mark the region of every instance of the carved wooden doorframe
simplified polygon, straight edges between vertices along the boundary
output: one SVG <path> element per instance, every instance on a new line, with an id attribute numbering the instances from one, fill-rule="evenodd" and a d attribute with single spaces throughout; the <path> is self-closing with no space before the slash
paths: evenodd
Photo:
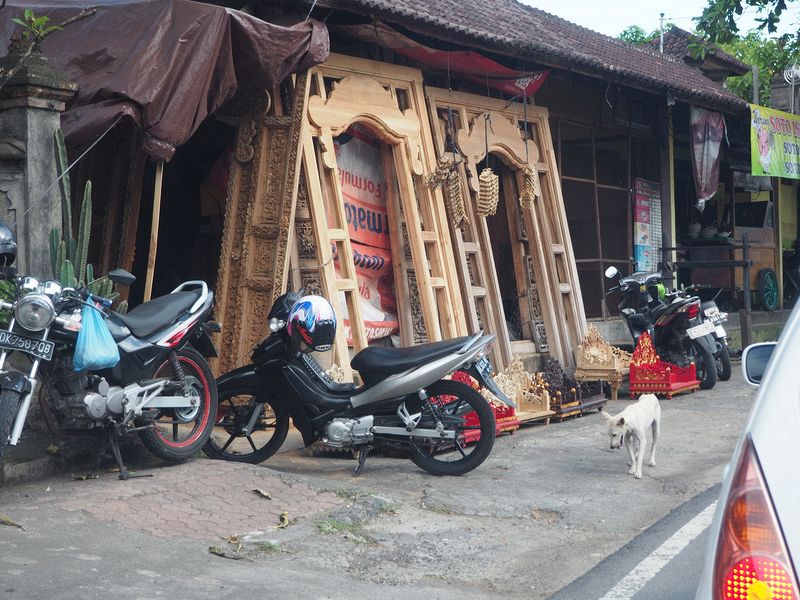
<path id="1" fill-rule="evenodd" d="M 367 341 L 358 301 L 358 286 L 334 149 L 334 138 L 355 123 L 364 124 L 385 143 L 385 168 L 388 174 L 392 166 L 398 197 L 388 209 L 393 216 L 392 231 L 393 257 L 401 255 L 394 246 L 406 242 L 397 235 L 403 230 L 396 221 L 402 214 L 414 277 L 398 285 L 409 296 L 399 299 L 398 308 L 417 293 L 423 321 L 428 342 L 458 336 L 467 332 L 443 199 L 439 190 L 431 190 L 422 184 L 422 176 L 436 168 L 435 153 L 426 113 L 421 74 L 418 70 L 332 54 L 327 61 L 310 72 L 311 90 L 307 105 L 307 132 L 301 142 L 305 179 L 314 238 L 320 264 L 320 288 L 339 315 L 343 314 L 338 293 L 344 293 L 351 324 L 351 336 L 355 352 L 367 346 Z M 344 328 L 340 326 L 335 345 L 335 360 L 350 378 L 349 357 Z M 407 304 L 399 320 L 407 326 L 415 317 Z M 336 249 L 340 264 L 340 276 L 334 270 L 332 248 Z M 402 272 L 396 265 L 395 274 Z"/>
<path id="2" fill-rule="evenodd" d="M 220 117 L 238 121 L 234 155 L 229 176 L 227 201 L 216 293 L 216 315 L 223 325 L 215 369 L 219 374 L 244 364 L 253 345 L 268 333 L 267 316 L 274 300 L 285 291 L 288 273 L 289 249 L 292 244 L 295 205 L 299 176 L 301 132 L 306 123 L 302 117 L 308 95 L 308 73 L 300 73 L 294 77 L 294 101 L 289 114 L 282 114 L 280 104 L 273 106 L 271 93 L 266 92 L 238 98 L 220 111 Z"/>
<path id="3" fill-rule="evenodd" d="M 537 196 L 531 207 L 522 209 L 524 223 L 533 256 L 533 266 L 550 353 L 566 367 L 574 366 L 573 352 L 585 334 L 586 324 L 579 283 L 557 170 L 546 108 L 534 106 L 527 106 L 528 128 L 532 135 L 526 147 L 520 126 L 524 119 L 522 105 L 475 95 L 434 88 L 426 88 L 430 115 L 437 137 L 437 149 L 440 155 L 445 152 L 446 124 L 442 122 L 441 113 L 452 109 L 456 116 L 452 136 L 465 160 L 461 170 L 473 198 L 470 209 L 476 243 L 479 248 L 477 265 L 482 273 L 481 278 L 491 285 L 483 294 L 494 307 L 493 313 L 483 318 L 483 324 L 488 330 L 498 334 L 502 365 L 507 363 L 511 353 L 486 219 L 475 214 L 474 200 L 478 191 L 477 166 L 485 157 L 487 137 L 489 152 L 500 156 L 507 165 L 516 170 L 517 190 L 523 185 L 523 170 L 527 165 L 532 168 L 536 180 Z M 467 289 L 464 302 L 471 313 L 471 327 L 477 322 L 476 296 Z M 462 283 L 473 281 L 476 275 L 469 272 L 467 259 L 458 262 Z M 453 232 L 459 256 L 465 256 L 470 247 L 463 240 L 461 232 Z M 487 123 L 492 124 L 488 136 L 485 128 Z"/>

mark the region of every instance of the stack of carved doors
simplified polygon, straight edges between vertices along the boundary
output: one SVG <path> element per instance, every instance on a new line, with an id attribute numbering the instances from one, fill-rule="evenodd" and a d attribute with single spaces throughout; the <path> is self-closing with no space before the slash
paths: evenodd
<path id="1" fill-rule="evenodd" d="M 322 294 L 331 301 L 342 323 L 345 316 L 350 326 L 338 328 L 333 359 L 350 379 L 349 357 L 369 344 L 362 311 L 352 234 L 353 216 L 345 204 L 337 156 L 338 139 L 359 126 L 379 141 L 385 182 L 392 271 L 400 344 L 405 345 L 449 338 L 482 330 L 498 334 L 493 359 L 499 369 L 509 364 L 513 354 L 502 299 L 510 291 L 500 289 L 486 217 L 476 215 L 477 168 L 489 155 L 502 161 L 502 186 L 516 285 L 510 293 L 518 298 L 519 318 L 535 351 L 551 353 L 566 367 L 574 364 L 572 353 L 584 334 L 585 320 L 545 109 L 529 106 L 525 128 L 520 104 L 434 89 L 424 90 L 420 70 L 333 54 L 326 63 L 295 77 L 293 106 L 283 115 L 263 97 L 242 107 L 230 183 L 218 287 L 219 316 L 224 326 L 219 371 L 244 363 L 252 343 L 267 333 L 266 315 L 273 300 L 288 287 Z M 456 145 L 469 225 L 460 230 L 449 219 L 441 189 L 428 187 L 423 178 L 437 168 L 437 158 Z M 533 168 L 538 192 L 532 206 L 521 207 L 518 198 L 525 166 Z M 522 131 L 529 132 L 527 146 Z"/>
<path id="2" fill-rule="evenodd" d="M 508 364 L 515 349 L 509 341 L 508 324 L 512 317 L 503 310 L 503 298 L 515 293 L 522 333 L 535 347 L 536 352 L 547 352 L 567 368 L 574 365 L 573 349 L 581 342 L 586 329 L 585 317 L 559 181 L 546 109 L 474 95 L 430 88 L 426 92 L 439 154 L 444 154 L 456 147 L 463 160 L 460 167 L 473 201 L 468 203 L 469 225 L 453 232 L 469 331 L 482 329 L 499 335 L 497 363 L 501 366 Z M 506 212 L 516 290 L 504 290 L 499 282 L 487 217 L 478 215 L 475 209 L 478 190 L 478 166 L 491 157 L 498 158 L 503 194 L 502 202 Z M 535 181 L 536 197 L 532 205 L 521 203 L 519 198 L 525 167 L 531 167 Z"/>

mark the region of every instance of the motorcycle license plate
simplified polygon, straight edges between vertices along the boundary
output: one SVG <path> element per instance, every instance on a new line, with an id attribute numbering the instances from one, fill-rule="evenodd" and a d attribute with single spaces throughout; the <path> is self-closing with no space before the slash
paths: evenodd
<path id="1" fill-rule="evenodd" d="M 0 348 L 11 350 L 15 350 L 26 353 L 47 361 L 51 361 L 55 345 L 53 342 L 33 339 L 14 333 L 6 331 L 0 331 Z"/>
<path id="2" fill-rule="evenodd" d="M 694 327 L 687 329 L 688 336 L 692 339 L 696 339 L 715 331 L 715 327 L 710 321 L 706 321 Z"/>
<path id="3" fill-rule="evenodd" d="M 476 364 L 476 368 L 481 375 L 485 378 L 490 378 L 492 374 L 493 368 L 487 357 L 482 357 Z"/>

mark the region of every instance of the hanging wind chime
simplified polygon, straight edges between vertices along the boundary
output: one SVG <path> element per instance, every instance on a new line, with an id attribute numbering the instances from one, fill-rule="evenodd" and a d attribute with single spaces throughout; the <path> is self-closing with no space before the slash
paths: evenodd
<path id="1" fill-rule="evenodd" d="M 491 123 L 489 113 L 484 115 L 485 123 L 485 156 L 487 161 L 487 165 L 481 172 L 478 178 L 479 189 L 476 213 L 480 216 L 490 216 L 496 214 L 499 201 L 499 178 L 488 165 L 489 152 L 488 141 L 488 129 Z"/>
<path id="2" fill-rule="evenodd" d="M 534 172 L 529 163 L 528 144 L 529 137 L 528 132 L 527 105 L 527 96 L 524 92 L 523 98 L 525 149 L 526 159 L 526 166 L 523 170 L 519 202 L 522 209 L 532 209 L 535 199 L 539 194 L 536 178 Z"/>

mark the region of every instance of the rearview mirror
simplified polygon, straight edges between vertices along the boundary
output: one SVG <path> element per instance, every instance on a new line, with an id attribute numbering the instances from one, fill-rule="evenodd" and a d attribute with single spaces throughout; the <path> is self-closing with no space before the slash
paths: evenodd
<path id="1" fill-rule="evenodd" d="M 605 273 L 605 277 L 609 279 L 612 279 L 618 275 L 618 271 L 615 266 L 611 266 L 606 269 Z"/>
<path id="2" fill-rule="evenodd" d="M 751 385 L 759 385 L 762 379 L 774 350 L 777 344 L 776 342 L 766 342 L 750 345 L 745 349 L 742 358 L 742 367 L 745 378 Z"/>
<path id="3" fill-rule="evenodd" d="M 108 276 L 111 281 L 119 285 L 128 286 L 132 285 L 136 280 L 136 276 L 123 269 L 119 268 L 109 272 Z"/>

